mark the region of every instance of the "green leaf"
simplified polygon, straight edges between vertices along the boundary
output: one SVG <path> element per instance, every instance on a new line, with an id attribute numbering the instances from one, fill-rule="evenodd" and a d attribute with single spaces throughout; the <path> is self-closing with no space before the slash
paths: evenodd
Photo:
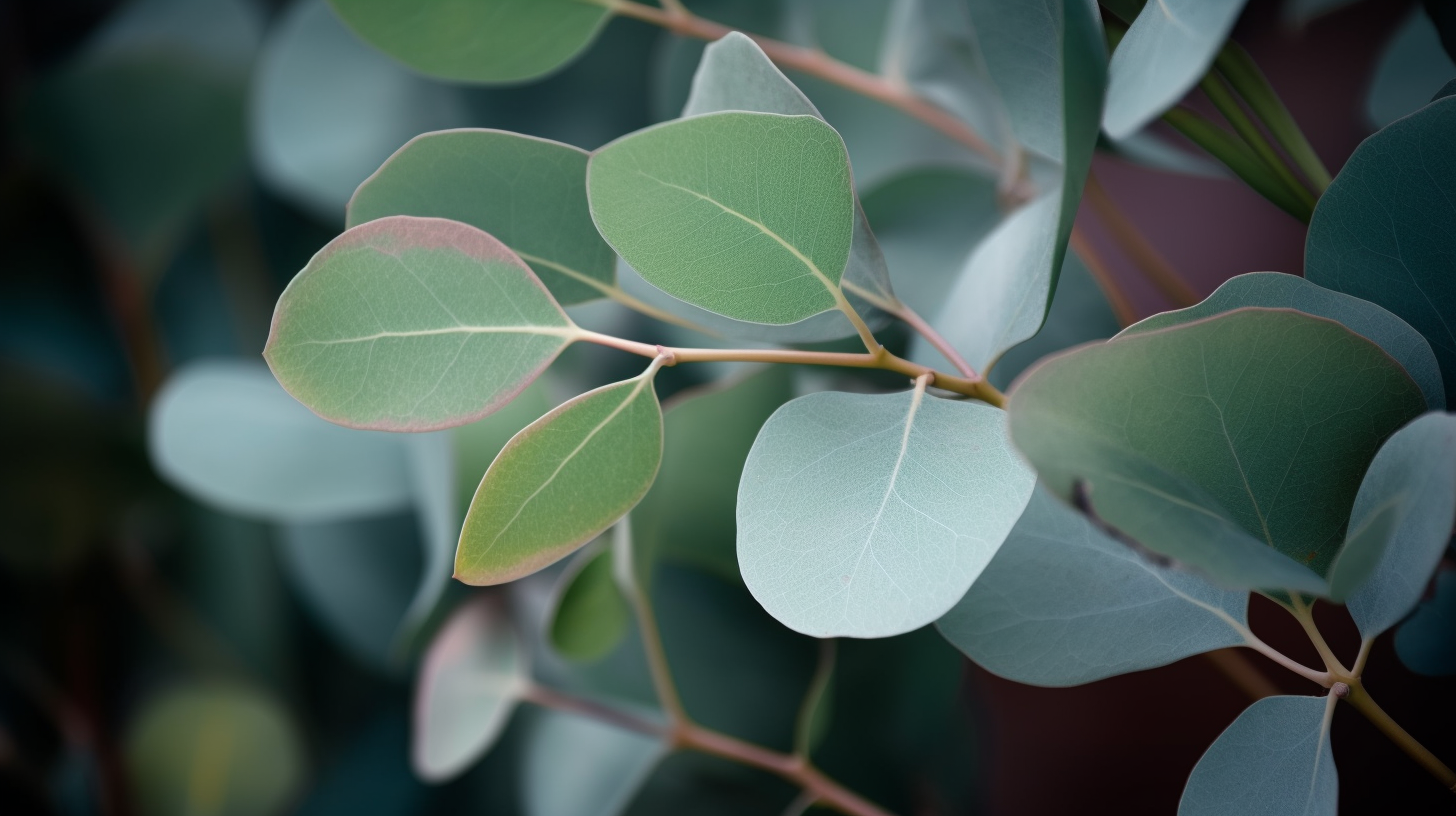
<path id="1" fill-rule="evenodd" d="M 616 584 L 613 574 L 613 553 L 607 548 L 598 548 L 581 552 L 563 577 L 548 627 L 551 643 L 558 653 L 570 660 L 581 662 L 591 662 L 602 658 L 616 647 L 628 633 L 631 624 L 630 611 Z"/>
<path id="2" fill-rule="evenodd" d="M 1419 8 L 1411 8 L 1410 13 L 1385 46 L 1376 67 L 1365 102 L 1366 117 L 1377 127 L 1383 127 L 1425 106 L 1442 86 L 1456 76 L 1456 65 L 1442 47 L 1440 36 L 1430 16 Z"/>
<path id="3" fill-rule="evenodd" d="M 367 42 L 418 71 L 444 79 L 480 83 L 506 83 L 532 79 L 551 73 L 567 63 L 590 44 L 610 14 L 608 4 L 575 0 L 438 0 L 422 6 L 408 0 L 329 0 L 341 18 Z"/>
<path id="4" fill-rule="evenodd" d="M 1456 573 L 1444 571 L 1436 576 L 1433 596 L 1421 602 L 1409 619 L 1397 629 L 1394 642 L 1396 651 L 1402 663 L 1413 672 L 1430 676 L 1448 676 L 1456 674 Z"/>
<path id="5" fill-rule="evenodd" d="M 533 718 L 523 751 L 520 790 L 524 816 L 615 816 L 626 809 L 634 795 L 669 750 L 661 740 L 578 715 L 544 710 Z"/>
<path id="6" fill-rule="evenodd" d="M 501 452 L 483 478 L 467 514 L 456 557 L 456 578 L 470 584 L 496 584 L 514 580 L 548 566 L 591 540 L 634 507 L 651 486 L 662 458 L 663 420 L 653 385 L 656 364 L 638 377 L 596 389 L 564 403 L 517 434 Z"/>
<path id="7" fill-rule="evenodd" d="M 1334 816 L 1337 810 L 1338 781 L 1328 734 L 1336 697 L 1275 696 L 1258 700 L 1241 714 L 1206 751 L 1193 770 L 1179 804 L 1178 816 L 1224 816 L 1231 813 L 1261 812 L 1315 816 Z"/>
<path id="8" fill-rule="evenodd" d="M 1011 436 L 1050 488 L 1065 499 L 1078 479 L 1086 481 L 1096 513 L 1129 536 L 1230 588 L 1294 590 L 1328 594 L 1325 576 L 1341 545 L 1348 513 L 1367 465 L 1387 435 L 1423 410 L 1424 402 L 1415 383 L 1379 347 L 1333 321 L 1284 310 L 1245 308 L 1175 327 L 1124 336 L 1102 344 L 1086 346 L 1042 362 L 1021 378 L 1009 400 Z"/>
<path id="9" fill-rule="evenodd" d="M 1036 334 L 1046 318 L 1098 133 L 1106 61 L 1100 21 L 1086 0 L 1063 0 L 1051 3 L 1002 3 L 995 0 L 971 0 L 971 20 L 989 72 L 1000 92 L 1017 139 L 1035 155 L 1027 156 L 1035 197 L 1005 218 L 966 258 L 959 276 L 931 323 L 974 368 L 985 372 L 1005 350 Z M 940 354 L 919 337 L 911 345 L 912 359 L 934 365 Z"/>
<path id="10" fill-rule="evenodd" d="M 436 636 L 422 662 L 416 690 L 411 757 L 416 773 L 428 781 L 443 781 L 462 773 L 494 744 L 530 684 L 529 669 L 516 635 L 499 604 L 491 597 L 479 597 L 458 608 Z"/>
<path id="11" fill-rule="evenodd" d="M 847 155 L 838 134 L 816 117 L 727 112 L 668 122 L 621 138 L 594 153 L 588 168 L 588 193 L 594 219 L 603 236 L 647 281 L 680 299 L 730 318 L 761 323 L 790 324 L 838 306 L 839 282 L 849 255 L 855 209 Z"/>
<path id="12" fill-rule="evenodd" d="M 1204 77 L 1235 23 L 1246 0 L 1159 0 L 1145 6 L 1115 50 L 1109 63 L 1107 97 L 1102 126 L 1113 139 L 1122 139 L 1139 130 L 1175 104 Z"/>
<path id="13" fill-rule="evenodd" d="M 405 141 L 422 132 L 460 126 L 466 122 L 464 103 L 458 90 L 422 79 L 362 42 L 343 25 L 322 0 L 301 0 L 286 10 L 272 28 L 265 43 L 254 80 L 250 135 L 253 158 L 262 177 L 270 186 L 325 221 L 337 225 L 353 190 Z"/>
<path id="14" fill-rule="evenodd" d="M 929 397 L 920 390 L 887 395 L 865 395 L 824 392 L 801 397 L 780 408 L 763 427 L 744 467 L 737 507 L 739 561 L 746 584 L 766 610 L 786 626 L 812 636 L 882 637 L 910 631 L 938 618 L 961 597 L 991 559 L 1029 500 L 1034 480 L 1005 437 L 1004 413 L 988 406 Z"/>
<path id="15" fill-rule="evenodd" d="M 1318 202 L 1306 241 L 1306 277 L 1313 283 L 1373 302 L 1401 317 L 1429 341 L 1439 361 L 1446 388 L 1446 404 L 1456 404 L 1456 333 L 1449 318 L 1456 313 L 1456 278 L 1448 273 L 1456 250 L 1456 235 L 1448 227 L 1456 221 L 1456 163 L 1447 159 L 1449 145 L 1456 136 L 1456 98 L 1442 98 L 1363 141 Z"/>
<path id="16" fill-rule="evenodd" d="M 636 547 L 639 552 L 639 569 L 647 569 L 652 561 L 659 558 L 702 567 L 733 581 L 740 580 L 735 543 L 735 502 L 744 465 L 758 432 L 776 409 L 793 397 L 792 372 L 788 367 L 775 366 L 736 379 L 685 392 L 670 400 L 666 409 L 663 462 L 658 479 L 633 514 Z"/>
<path id="17" fill-rule="evenodd" d="M 1244 307 L 1285 308 L 1333 320 L 1376 344 L 1402 366 L 1420 388 L 1430 409 L 1442 409 L 1446 404 L 1440 368 L 1430 346 L 1422 336 L 1401 319 L 1373 303 L 1323 288 L 1297 276 L 1272 272 L 1256 272 L 1236 276 L 1228 280 L 1200 303 L 1184 309 L 1166 312 L 1145 319 L 1123 330 L 1123 336 L 1152 331 L 1195 321 Z"/>
<path id="18" fill-rule="evenodd" d="M 1229 168 L 1205 153 L 1197 153 L 1172 145 L 1170 141 L 1155 130 L 1149 127 L 1118 140 L 1105 139 L 1098 145 L 1108 152 L 1130 162 L 1157 170 L 1201 178 L 1228 179 L 1234 177 Z"/>
<path id="19" fill-rule="evenodd" d="M 394 646 L 394 656 L 400 659 L 412 651 L 420 633 L 427 627 L 448 587 L 452 570 L 453 552 L 460 533 L 464 505 L 459 502 L 456 491 L 457 471 L 454 434 L 449 431 L 412 435 L 406 439 L 409 455 L 409 476 L 415 499 L 422 555 L 420 579 L 400 626 Z"/>
<path id="20" fill-rule="evenodd" d="M 291 394 L 325 419 L 351 427 L 384 430 L 428 431 L 473 421 L 501 407 L 530 383 L 579 332 L 528 267 L 499 241 L 472 227 L 448 220 L 394 216 L 354 227 L 326 245 L 292 281 L 279 299 L 264 355 L 278 379 Z"/>
<path id="21" fill-rule="evenodd" d="M 325 521 L 406 509 L 412 502 L 405 447 L 399 438 L 348 430 L 322 421 L 288 396 L 264 367 L 254 362 L 217 361 L 192 364 L 178 371 L 164 385 L 150 407 L 148 441 L 152 464 L 169 483 L 201 502 L 232 513 L 272 521 Z"/>
<path id="22" fill-rule="evenodd" d="M 1191 655 L 1246 643 L 1248 593 L 1224 590 L 1195 575 L 1155 565 L 1134 550 L 1104 534 L 1080 514 L 1039 487 L 1005 543 L 961 601 L 936 623 L 941 633 L 981 667 L 1014 681 L 1045 686 L 1068 686 L 1164 665 Z"/>
<path id="23" fill-rule="evenodd" d="M 560 304 L 569 305 L 601 297 L 615 287 L 615 255 L 598 235 L 588 210 L 585 187 L 588 152 L 565 144 L 513 133 L 491 130 L 454 130 L 419 135 L 403 146 L 355 191 L 348 208 L 348 227 L 395 214 L 445 218 L 472 225 L 496 237 L 529 264 Z"/>
<path id="24" fill-rule="evenodd" d="M 1419 418 L 1395 433 L 1384 445 L 1369 466 L 1355 500 L 1350 519 L 1351 531 L 1368 528 L 1385 508 L 1394 507 L 1393 522 L 1372 548 L 1371 558 L 1342 582 L 1351 614 L 1364 638 L 1373 638 L 1401 621 L 1422 597 L 1456 525 L 1456 415 L 1432 413 Z M 1342 566 L 1343 556 L 1331 578 L 1333 584 Z"/>
<path id="25" fill-rule="evenodd" d="M 456 476 L 455 493 L 458 509 L 468 507 L 486 471 L 504 446 L 520 431 L 554 407 L 548 398 L 542 381 L 537 381 L 501 409 L 479 421 L 460 426 L 452 430 L 455 444 Z"/>
<path id="26" fill-rule="evenodd" d="M 128 730 L 125 746 L 127 777 L 141 812 L 158 816 L 188 816 L 204 811 L 219 816 L 274 816 L 287 806 L 303 780 L 306 758 L 297 728 L 273 698 L 245 687 L 229 685 L 181 686 L 148 701 Z"/>

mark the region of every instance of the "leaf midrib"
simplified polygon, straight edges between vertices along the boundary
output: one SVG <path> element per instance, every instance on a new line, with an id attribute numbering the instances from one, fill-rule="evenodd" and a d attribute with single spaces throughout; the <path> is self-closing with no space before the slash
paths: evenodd
<path id="1" fill-rule="evenodd" d="M 315 345 L 335 345 L 374 341 L 379 339 L 438 336 L 457 334 L 530 334 L 559 337 L 568 340 L 579 340 L 582 332 L 578 326 L 472 326 L 462 325 L 447 328 L 400 331 L 384 331 L 362 336 L 324 340 L 302 340 L 287 344 L 287 347 Z"/>

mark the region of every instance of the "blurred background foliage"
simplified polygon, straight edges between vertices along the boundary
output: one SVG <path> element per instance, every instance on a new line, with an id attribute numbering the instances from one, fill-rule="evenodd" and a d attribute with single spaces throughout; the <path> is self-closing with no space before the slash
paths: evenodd
<path id="1" fill-rule="evenodd" d="M 605 565 L 599 549 L 505 589 L 469 591 L 447 580 L 460 516 L 487 464 L 512 433 L 569 395 L 638 373 L 639 363 L 601 347 L 571 348 L 542 383 L 497 415 L 457 431 L 406 438 L 344 430 L 319 421 L 280 390 L 258 357 L 276 296 L 312 253 L 343 229 L 345 206 L 355 187 L 412 135 L 450 127 L 494 127 L 591 148 L 679 112 L 703 46 L 626 19 L 613 22 L 583 57 L 543 81 L 518 87 L 470 88 L 419 77 L 355 38 L 321 0 L 11 0 L 0 11 L 5 126 L 0 208 L 0 809 L 7 814 L 225 814 L 229 816 L 483 813 L 576 816 L 631 797 L 628 815 L 781 813 L 796 792 L 767 775 L 693 754 L 657 759 L 639 738 L 558 713 L 525 708 L 513 718 L 500 745 L 462 777 L 441 786 L 418 782 L 408 763 L 413 666 L 445 613 L 471 594 L 507 595 L 541 681 L 650 707 L 651 689 L 630 618 L 607 597 L 580 601 L 592 622 L 624 632 L 610 654 L 580 654 L 547 627 L 564 576 Z M 793 394 L 828 387 L 871 389 L 877 383 L 821 371 L 759 374 L 736 366 L 667 368 L 658 383 L 669 408 L 663 476 L 633 519 L 658 564 L 652 592 L 688 712 L 705 725 L 785 750 L 819 646 L 779 626 L 751 599 L 737 575 L 731 514 L 739 467 L 763 418 Z M 962 679 L 965 661 L 932 631 L 840 644 L 830 714 L 815 757 L 830 775 L 899 813 L 965 813 L 984 803 L 985 713 Z M 954 266 L 995 222 L 994 186 L 959 147 L 904 116 L 807 77 L 793 77 L 848 141 L 864 206 L 893 267 Z M 697 0 L 692 9 L 708 19 L 819 46 L 871 71 L 880 63 L 888 0 Z M 1367 125 L 1381 125 L 1419 106 L 1455 72 L 1429 19 L 1414 8 L 1373 75 Z M 997 367 L 997 385 L 1046 352 L 1113 333 L 1118 325 L 1093 278 L 1072 261 L 1047 329 Z M 601 302 L 571 309 L 582 325 L 679 344 L 712 343 Z M 1165 146 L 1143 163 L 1207 174 L 1208 163 Z M 945 295 L 932 275 L 903 285 L 926 303 Z M 1327 13 L 1334 3 L 1300 2 L 1291 13 Z M 1432 606 L 1422 633 L 1450 618 Z"/>

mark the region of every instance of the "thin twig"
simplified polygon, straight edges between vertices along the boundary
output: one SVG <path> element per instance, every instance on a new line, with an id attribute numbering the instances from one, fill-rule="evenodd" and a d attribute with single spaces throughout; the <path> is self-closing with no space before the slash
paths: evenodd
<path id="1" fill-rule="evenodd" d="M 657 722 L 587 698 L 566 694 L 550 688 L 532 683 L 521 695 L 521 699 L 546 708 L 581 715 L 626 730 L 650 736 L 665 738 L 672 732 L 669 728 Z"/>
<path id="2" fill-rule="evenodd" d="M 1456 773 L 1412 736 L 1375 703 L 1360 680 L 1352 678 L 1348 683 L 1350 691 L 1343 699 L 1358 710 L 1399 747 L 1436 778 L 1449 790 L 1456 792 Z"/>
<path id="3" fill-rule="evenodd" d="M 1070 246 L 1088 269 L 1109 303 L 1121 327 L 1125 328 L 1137 322 L 1137 312 L 1126 293 L 1116 279 L 1106 261 L 1087 236 L 1084 227 L 1075 223 L 1070 238 Z"/>
<path id="4" fill-rule="evenodd" d="M 1124 253 L 1154 286 L 1177 307 L 1182 308 L 1196 304 L 1201 298 L 1176 272 L 1171 265 L 1136 228 L 1098 181 L 1095 174 L 1089 172 L 1084 197 L 1108 232 Z"/>
<path id="5" fill-rule="evenodd" d="M 916 312 L 906 304 L 902 303 L 892 312 L 918 333 L 938 351 L 968 380 L 977 381 L 983 379 L 976 371 L 959 353 L 953 346 Z"/>

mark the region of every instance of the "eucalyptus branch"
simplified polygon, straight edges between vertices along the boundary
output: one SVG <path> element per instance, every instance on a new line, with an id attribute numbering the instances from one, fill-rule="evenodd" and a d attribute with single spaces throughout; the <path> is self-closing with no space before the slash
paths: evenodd
<path id="1" fill-rule="evenodd" d="M 837 648 L 837 641 L 831 638 L 819 640 L 819 653 L 815 672 L 807 689 L 796 720 L 794 755 L 808 760 L 811 748 L 810 744 L 814 717 L 832 679 L 836 664 Z"/>
<path id="2" fill-rule="evenodd" d="M 1285 606 L 1305 630 L 1331 675 L 1341 680 L 1352 677 L 1351 672 L 1338 660 L 1318 629 L 1313 619 L 1311 606 L 1305 602 L 1301 594 L 1286 590 L 1290 599 L 1290 604 Z"/>
<path id="3" fill-rule="evenodd" d="M 1258 652 L 1286 669 L 1328 689 L 1336 681 L 1330 670 L 1322 672 L 1307 667 L 1275 649 L 1263 641 L 1246 628 L 1242 628 L 1242 634 L 1245 640 L 1244 646 Z"/>
<path id="4" fill-rule="evenodd" d="M 1118 245 L 1155 287 L 1177 307 L 1182 308 L 1194 305 L 1202 299 L 1176 272 L 1171 265 L 1136 228 L 1098 181 L 1094 173 L 1089 172 L 1085 187 L 1086 200 Z"/>
<path id="5" fill-rule="evenodd" d="M 1358 710 L 1399 747 L 1450 790 L 1456 793 L 1456 773 L 1420 743 L 1378 706 L 1358 678 L 1354 678 L 1348 684 L 1348 693 L 1342 698 Z"/>
<path id="6" fill-rule="evenodd" d="M 1069 244 L 1092 274 L 1094 279 L 1108 301 L 1121 327 L 1126 327 L 1137 321 L 1137 312 L 1126 292 L 1117 281 L 1105 259 L 1086 235 L 1085 228 L 1079 225 L 1073 225 Z"/>

